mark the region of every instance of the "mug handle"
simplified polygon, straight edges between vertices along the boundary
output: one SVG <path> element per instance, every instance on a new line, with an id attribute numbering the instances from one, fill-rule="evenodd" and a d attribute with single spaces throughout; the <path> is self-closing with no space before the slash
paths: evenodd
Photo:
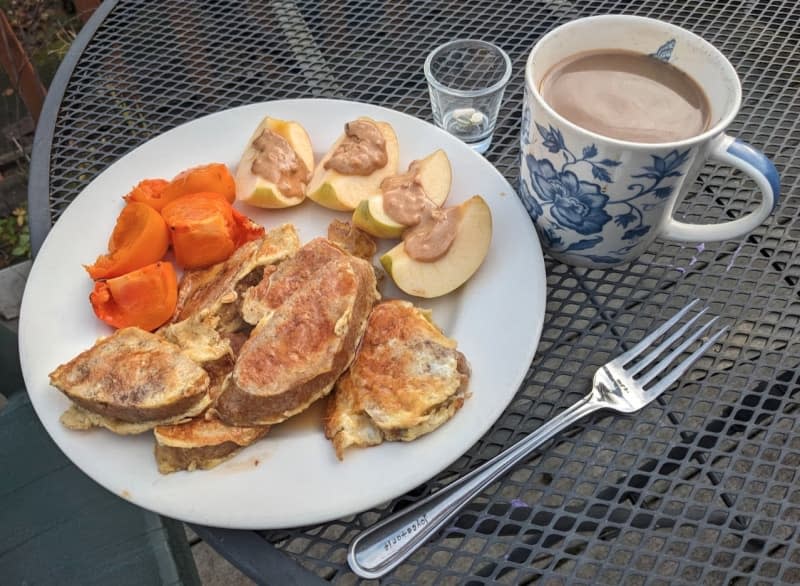
<path id="1" fill-rule="evenodd" d="M 688 224 L 669 218 L 661 230 L 660 238 L 683 242 L 702 242 L 726 240 L 739 238 L 752 231 L 766 219 L 778 203 L 780 192 L 780 179 L 776 167 L 765 155 L 748 144 L 723 133 L 717 138 L 709 153 L 708 159 L 726 164 L 738 169 L 752 178 L 758 186 L 762 196 L 760 205 L 757 209 L 738 219 L 717 224 Z"/>

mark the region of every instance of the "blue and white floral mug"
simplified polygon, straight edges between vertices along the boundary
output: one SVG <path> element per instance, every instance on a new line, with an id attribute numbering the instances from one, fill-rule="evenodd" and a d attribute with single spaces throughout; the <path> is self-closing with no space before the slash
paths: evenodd
<path id="1" fill-rule="evenodd" d="M 723 133 L 741 106 L 741 84 L 733 67 L 719 51 L 695 34 L 662 21 L 635 16 L 609 15 L 577 19 L 548 32 L 533 48 L 526 64 L 521 140 L 520 195 L 536 227 L 545 250 L 556 259 L 569 264 L 588 267 L 606 267 L 635 260 L 656 237 L 681 242 L 706 242 L 739 238 L 759 226 L 771 212 L 779 199 L 779 176 L 772 162 L 750 145 Z M 576 53 L 605 49 L 623 49 L 644 53 L 673 64 L 691 76 L 704 90 L 712 107 L 710 129 L 683 141 L 653 144 L 637 143 L 606 137 L 579 127 L 559 115 L 544 101 L 539 91 L 543 75 L 556 63 Z M 707 225 L 688 224 L 674 220 L 673 213 L 707 160 L 739 168 L 755 181 L 762 196 L 757 209 L 735 220 Z"/>

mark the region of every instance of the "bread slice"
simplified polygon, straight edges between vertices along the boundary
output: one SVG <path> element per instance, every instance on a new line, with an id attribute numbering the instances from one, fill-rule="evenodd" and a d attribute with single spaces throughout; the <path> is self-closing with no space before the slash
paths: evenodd
<path id="1" fill-rule="evenodd" d="M 338 458 L 343 460 L 344 450 L 351 446 L 372 446 L 387 441 L 411 441 L 434 430 L 450 419 L 463 404 L 468 395 L 469 367 L 463 354 L 456 350 L 456 342 L 446 337 L 431 320 L 430 312 L 415 307 L 407 301 L 391 300 L 376 304 L 370 316 L 362 343 L 351 367 L 339 380 L 326 408 L 325 434 L 333 443 Z"/>
<path id="2" fill-rule="evenodd" d="M 254 443 L 266 435 L 269 430 L 269 426 L 253 427 L 243 427 L 226 425 L 216 417 L 213 410 L 209 410 L 187 421 L 161 425 L 153 429 L 156 442 L 155 455 L 159 471 L 164 474 L 182 470 L 211 469 L 237 454 L 241 449 Z M 212 401 L 216 400 L 221 393 L 226 380 L 231 373 L 235 362 L 235 358 L 247 336 L 240 334 L 227 334 L 226 336 L 233 350 L 233 357 L 228 355 L 203 365 L 210 378 L 209 395 Z"/>
<path id="3" fill-rule="evenodd" d="M 50 382 L 82 409 L 72 411 L 64 423 L 74 422 L 74 428 L 101 425 L 113 431 L 125 429 L 122 433 L 142 432 L 163 422 L 187 419 L 203 411 L 209 404 L 209 376 L 206 371 L 182 353 L 179 347 L 156 335 L 134 327 L 117 330 L 51 373 Z M 121 424 L 136 424 L 127 427 Z"/>
<path id="4" fill-rule="evenodd" d="M 331 261 L 344 258 L 345 254 L 343 250 L 325 238 L 316 238 L 305 245 L 291 258 L 277 266 L 270 267 L 264 274 L 264 278 L 257 284 L 244 292 L 241 310 L 243 320 L 254 326 L 265 316 L 271 313 L 296 292 L 306 287 L 319 270 Z"/>
<path id="5" fill-rule="evenodd" d="M 211 469 L 237 454 L 241 449 L 254 443 L 266 435 L 270 426 L 248 427 L 230 426 L 215 418 L 198 417 L 184 424 L 155 427 L 154 433 L 156 441 L 155 454 L 159 472 L 166 474 L 181 470 Z"/>
<path id="6" fill-rule="evenodd" d="M 153 429 L 160 425 L 180 424 L 191 421 L 194 416 L 200 415 L 211 405 L 210 401 L 202 401 L 195 408 L 176 416 L 163 419 L 138 422 L 128 422 L 115 418 L 98 414 L 87 410 L 73 403 L 60 417 L 60 421 L 65 427 L 77 431 L 84 431 L 97 427 L 101 427 L 119 435 L 134 435 L 144 433 Z"/>
<path id="7" fill-rule="evenodd" d="M 262 288 L 264 314 L 243 346 L 224 390 L 214 407 L 220 418 L 228 424 L 242 426 L 269 425 L 278 423 L 306 409 L 310 404 L 329 393 L 334 383 L 350 364 L 363 333 L 370 310 L 378 297 L 374 273 L 370 264 L 347 254 L 322 238 L 308 244 L 293 258 L 267 277 L 270 282 Z M 304 256 L 310 250 L 309 259 L 322 255 L 330 259 L 307 274 L 302 269 Z M 293 269 L 291 263 L 301 263 Z"/>
<path id="8" fill-rule="evenodd" d="M 214 360 L 231 354 L 231 349 L 225 334 L 238 331 L 247 326 L 240 316 L 243 293 L 249 288 L 261 281 L 265 268 L 277 264 L 294 255 L 299 247 L 299 239 L 293 224 L 284 224 L 267 232 L 263 238 L 245 244 L 239 248 L 226 260 L 205 269 L 185 272 L 181 280 L 176 311 L 170 323 L 157 332 L 178 345 L 194 360 L 201 363 Z"/>

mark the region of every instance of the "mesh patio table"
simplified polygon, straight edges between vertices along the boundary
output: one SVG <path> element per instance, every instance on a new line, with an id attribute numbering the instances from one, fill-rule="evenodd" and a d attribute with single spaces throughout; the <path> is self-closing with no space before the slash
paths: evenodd
<path id="1" fill-rule="evenodd" d="M 346 565 L 346 547 L 361 529 L 438 489 L 504 449 L 584 395 L 596 369 L 694 297 L 702 298 L 733 330 L 664 397 L 633 417 L 599 413 L 562 435 L 479 497 L 436 537 L 382 581 L 386 583 L 703 584 L 800 582 L 800 242 L 800 125 L 800 4 L 793 0 L 666 1 L 582 0 L 435 2 L 418 0 L 378 1 L 106 1 L 78 37 L 51 87 L 34 146 L 29 193 L 31 231 L 35 250 L 63 211 L 88 183 L 113 162 L 152 137 L 201 116 L 244 104 L 283 98 L 324 97 L 370 102 L 430 120 L 431 114 L 422 65 L 428 50 L 455 37 L 479 37 L 499 44 L 511 55 L 514 69 L 487 158 L 516 186 L 524 61 L 535 41 L 554 26 L 584 15 L 622 13 L 661 18 L 704 36 L 730 59 L 744 83 L 744 104 L 729 131 L 766 152 L 782 175 L 782 199 L 773 216 L 742 241 L 685 245 L 657 241 L 636 263 L 603 270 L 575 269 L 547 259 L 547 315 L 538 351 L 516 397 L 490 431 L 451 466 L 420 487 L 376 509 L 320 526 L 259 532 L 196 528 L 200 535 L 252 578 L 264 583 L 358 582 Z M 685 221 L 700 223 L 735 217 L 752 208 L 754 185 L 728 168 L 706 166 L 677 214 Z"/>

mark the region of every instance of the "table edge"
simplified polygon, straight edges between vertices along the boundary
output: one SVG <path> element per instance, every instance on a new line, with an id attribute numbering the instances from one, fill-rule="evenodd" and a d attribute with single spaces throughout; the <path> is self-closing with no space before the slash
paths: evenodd
<path id="1" fill-rule="evenodd" d="M 205 542 L 251 579 L 260 584 L 266 584 L 265 579 L 277 580 L 275 583 L 291 586 L 312 585 L 324 585 L 328 583 L 302 566 L 287 553 L 279 550 L 254 531 L 222 529 L 190 524 L 191 529 Z"/>

